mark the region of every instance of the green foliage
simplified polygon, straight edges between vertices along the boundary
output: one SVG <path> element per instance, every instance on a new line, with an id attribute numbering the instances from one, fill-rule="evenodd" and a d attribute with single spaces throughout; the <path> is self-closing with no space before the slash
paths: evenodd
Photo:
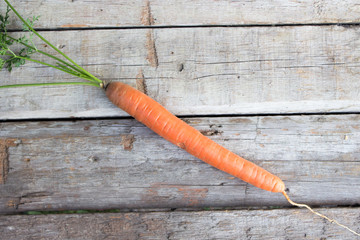
<path id="1" fill-rule="evenodd" d="M 28 36 L 22 36 L 16 39 L 9 37 L 7 27 L 9 23 L 9 13 L 11 12 L 11 8 L 8 5 L 4 16 L 0 14 L 0 54 L 1 58 L 0 59 L 0 69 L 5 68 L 10 72 L 15 67 L 19 67 L 25 64 L 26 59 L 30 59 L 31 55 L 38 51 L 33 43 L 33 32 L 31 32 L 29 26 L 33 27 L 35 22 L 37 21 L 39 17 L 35 17 L 27 20 L 28 25 L 23 24 L 23 30 L 28 32 Z M 14 43 L 21 44 L 25 46 L 16 53 L 11 49 L 13 47 Z M 32 46 L 28 45 L 31 44 Z"/>
<path id="2" fill-rule="evenodd" d="M 7 39 L 7 26 L 9 23 L 9 13 L 11 10 L 8 6 L 5 15 L 0 14 L 0 55 L 4 55 L 7 51 L 8 46 L 11 46 L 13 42 L 12 40 Z"/>
<path id="3" fill-rule="evenodd" d="M 7 9 L 5 15 L 6 16 L 4 16 L 0 14 L 0 23 L 1 21 L 0 25 L 1 33 L 4 30 L 6 30 L 6 25 L 10 24 L 9 23 L 9 13 L 11 10 L 12 9 L 8 6 L 7 5 Z"/>
<path id="4" fill-rule="evenodd" d="M 28 32 L 28 36 L 26 38 L 25 36 L 21 39 L 22 43 L 28 44 L 32 44 L 30 45 L 34 48 L 28 47 L 27 47 L 24 49 L 23 49 L 27 54 L 31 54 L 35 52 L 37 49 L 33 41 L 34 32 L 32 30 L 34 27 L 35 22 L 38 21 L 40 16 L 35 17 L 34 15 L 32 19 L 27 18 L 29 19 L 26 20 L 26 25 L 24 22 L 23 26 L 23 30 L 24 32 Z"/>
<path id="5" fill-rule="evenodd" d="M 26 21 L 27 24 L 24 23 L 23 26 L 23 30 L 26 31 L 31 31 L 31 27 L 32 28 L 34 27 L 34 23 L 39 20 L 39 17 L 41 16 L 33 16 L 33 18 L 31 19 L 28 18 Z"/>
<path id="6" fill-rule="evenodd" d="M 4 15 L 0 14 L 0 70 L 5 68 L 9 71 L 13 71 L 13 68 L 23 66 L 27 60 L 33 62 L 56 69 L 87 81 L 89 83 L 79 82 L 69 82 L 64 84 L 90 85 L 99 87 L 103 86 L 102 81 L 81 67 L 65 54 L 39 34 L 34 28 L 35 23 L 39 20 L 39 16 L 29 18 L 25 20 L 9 2 L 8 0 L 2 0 L 8 5 Z M 9 33 L 7 28 L 9 24 L 9 12 L 13 12 L 21 21 L 23 25 L 23 30 L 26 34 L 17 38 L 12 37 Z M 56 52 L 59 56 L 39 50 L 35 45 L 33 39 L 36 36 Z M 20 87 L 46 85 L 59 85 L 65 83 L 34 83 L 32 84 L 28 84 L 6 85 L 0 86 L 0 88 Z M 31 57 L 35 52 L 49 58 L 45 61 L 37 60 Z M 45 62 L 49 59 L 56 63 L 51 63 Z"/>

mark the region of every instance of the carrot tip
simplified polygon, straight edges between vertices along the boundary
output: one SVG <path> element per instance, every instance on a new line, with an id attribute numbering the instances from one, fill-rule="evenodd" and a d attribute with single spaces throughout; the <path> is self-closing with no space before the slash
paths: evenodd
<path id="1" fill-rule="evenodd" d="M 358 236 L 360 236 L 360 233 L 358 233 L 346 226 L 342 224 L 341 224 L 335 220 L 328 217 L 316 211 L 315 211 L 309 206 L 305 204 L 300 204 L 292 201 L 289 197 L 285 191 L 282 192 L 282 193 L 290 204 L 301 208 L 306 208 L 310 211 L 316 215 L 320 216 L 320 217 L 325 219 L 332 223 L 334 223 L 341 227 L 342 227 L 354 234 Z"/>

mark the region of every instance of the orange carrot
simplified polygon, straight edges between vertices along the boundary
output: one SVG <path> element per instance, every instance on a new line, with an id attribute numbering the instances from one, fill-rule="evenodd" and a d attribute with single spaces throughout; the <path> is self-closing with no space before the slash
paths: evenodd
<path id="1" fill-rule="evenodd" d="M 294 202 L 290 199 L 285 191 L 285 185 L 281 179 L 258 166 L 244 159 L 218 144 L 202 134 L 197 130 L 172 114 L 157 102 L 146 95 L 130 86 L 120 82 L 112 82 L 105 86 L 107 97 L 117 106 L 132 116 L 162 137 L 193 155 L 211 165 L 219 169 L 243 180 L 255 186 L 268 191 L 277 192 L 281 192 L 291 205 L 306 208 L 315 214 L 346 229 L 359 237 L 360 234 L 340 223 L 320 213 L 315 211 L 307 205 Z"/>
<path id="2" fill-rule="evenodd" d="M 268 191 L 277 192 L 284 192 L 285 186 L 281 179 L 258 166 L 244 159 L 228 150 L 202 134 L 197 130 L 172 114 L 157 102 L 141 92 L 121 82 L 111 82 L 106 88 L 106 94 L 113 103 L 128 113 L 136 119 L 167 140 L 207 163 L 219 169 L 243 180 L 255 186 Z"/>

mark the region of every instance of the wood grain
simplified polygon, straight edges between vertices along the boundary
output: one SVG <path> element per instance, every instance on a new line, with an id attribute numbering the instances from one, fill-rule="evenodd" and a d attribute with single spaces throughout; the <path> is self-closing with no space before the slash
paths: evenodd
<path id="1" fill-rule="evenodd" d="M 336 26 L 270 27 L 242 28 L 198 28 L 152 29 L 149 36 L 149 29 L 103 30 L 44 32 L 43 35 L 55 44 L 63 46 L 63 50 L 90 71 L 104 80 L 123 81 L 135 86 L 141 72 L 149 95 L 177 115 L 293 113 L 360 112 L 359 91 L 360 86 L 359 73 L 360 52 L 356 50 L 359 42 L 359 28 L 347 28 Z M 112 105 L 101 90 L 90 87 L 46 87 L 7 89 L 0 90 L 0 119 L 19 119 L 126 116 L 123 112 Z M 10 74 L 5 71 L 0 72 L 1 84 L 39 82 L 68 81 L 75 80 L 54 70 L 29 63 L 23 67 L 15 70 Z M 47 47 L 39 45 L 42 49 Z"/>
<path id="2" fill-rule="evenodd" d="M 6 182 L 7 176 L 9 170 L 8 163 L 8 158 L 7 147 L 4 142 L 0 140 L 0 184 L 4 184 Z"/>
<path id="3" fill-rule="evenodd" d="M 281 177 L 289 189 L 289 194 L 293 200 L 316 206 L 333 206 L 337 208 L 319 210 L 359 232 L 360 209 L 340 206 L 360 206 L 359 116 L 350 114 L 359 112 L 359 31 L 360 9 L 357 1 L 285 1 L 281 0 L 269 1 L 192 0 L 176 1 L 150 0 L 119 0 L 33 1 L 17 0 L 11 2 L 26 17 L 42 15 L 36 27 L 45 37 L 101 79 L 129 83 L 158 101 L 175 114 L 184 116 L 254 114 L 254 117 L 218 117 L 188 118 L 184 120 L 219 143 Z M 75 118 L 122 117 L 127 115 L 112 105 L 99 88 L 72 87 L 46 87 L 0 90 L 0 233 L 2 239 L 257 239 L 354 239 L 353 235 L 314 216 L 305 210 L 290 208 L 283 196 L 260 190 L 213 168 L 171 145 L 132 119 L 70 121 Z M 61 81 L 74 81 L 71 77 L 31 63 L 9 73 L 0 71 L 0 84 Z M 121 213 L 26 215 L 3 215 L 35 210 L 78 210 L 83 209 L 120 209 Z M 22 29 L 18 19 L 12 16 L 11 30 Z M 299 116 L 262 116 L 269 113 L 282 114 L 295 113 Z M 35 42 L 39 49 L 48 50 L 48 46 Z M 243 209 L 247 207 L 254 209 L 218 211 L 213 209 Z M 284 209 L 265 210 L 256 208 L 279 207 Z M 0 11 L 5 11 L 5 4 L 1 1 Z M 40 118 L 58 121 L 32 121 Z M 8 121 L 22 118 L 28 121 Z M 338 113 L 334 115 L 322 115 L 322 113 Z M 183 209 L 202 210 L 188 212 Z M 298 113 L 314 114 L 304 116 Z"/>
<path id="4" fill-rule="evenodd" d="M 6 138 L 8 139 L 1 139 L 0 137 L 0 184 L 4 184 L 6 183 L 7 177 L 9 170 L 9 159 L 8 148 L 10 147 L 14 147 L 21 143 L 21 140 L 16 139 L 12 139 Z"/>
<path id="5" fill-rule="evenodd" d="M 36 239 L 123 239 L 129 240 L 136 239 L 247 239 L 255 240 L 272 239 L 302 239 L 353 240 L 357 237 L 335 225 L 315 217 L 306 210 L 294 209 L 277 209 L 275 210 L 250 210 L 200 211 L 148 212 L 93 214 L 69 214 L 24 216 L 0 216 L 0 229 L 3 239 L 11 240 Z M 359 224 L 360 208 L 347 208 L 327 209 L 323 208 L 318 210 L 323 213 L 335 217 L 341 222 L 359 231 Z"/>
<path id="6" fill-rule="evenodd" d="M 360 10 L 356 1 L 345 1 L 335 0 L 330 2 L 315 0 L 304 1 L 266 0 L 244 1 L 216 0 L 218 1 L 198 0 L 172 1 L 156 0 L 134 0 L 102 1 L 90 0 L 64 1 L 57 0 L 51 1 L 34 1 L 19 0 L 11 2 L 26 18 L 35 15 L 41 15 L 41 21 L 37 24 L 41 28 L 71 28 L 116 27 L 133 27 L 153 25 L 158 26 L 228 25 L 277 24 L 351 23 L 358 23 Z M 5 7 L 2 2 L 1 9 Z"/>
<path id="7" fill-rule="evenodd" d="M 77 121 L 4 122 L 0 124 L 0 138 L 13 138 L 22 143 L 8 148 L 10 167 L 6 184 L 0 185 L 0 213 L 10 213 L 34 210 L 88 209 L 182 208 L 187 207 L 195 208 L 208 206 L 221 207 L 289 206 L 282 195 L 258 189 L 213 168 L 162 139 L 145 127 L 134 120 L 117 120 Z M 360 168 L 358 143 L 360 140 L 358 115 L 315 115 L 311 116 L 203 118 L 184 119 L 190 124 L 207 134 L 213 139 L 238 154 L 258 164 L 283 179 L 294 201 L 302 202 L 317 206 L 322 205 L 359 205 L 360 194 L 359 173 Z"/>

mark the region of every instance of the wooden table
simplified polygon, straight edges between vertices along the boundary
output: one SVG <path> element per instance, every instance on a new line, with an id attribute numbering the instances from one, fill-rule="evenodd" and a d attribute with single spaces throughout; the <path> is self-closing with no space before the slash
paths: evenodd
<path id="1" fill-rule="evenodd" d="M 360 232 L 360 78 L 360 31 L 359 27 L 360 7 L 356 1 L 262 1 L 199 0 L 169 1 L 160 0 L 104 1 L 87 0 L 65 1 L 20 1 L 11 1 L 23 16 L 41 15 L 37 27 L 44 36 L 88 70 L 104 80 L 123 81 L 142 90 L 209 137 L 240 155 L 258 164 L 283 179 L 293 200 L 308 204 Z M 167 142 L 111 104 L 101 89 L 87 86 L 59 86 L 9 89 L 0 91 L 0 239 L 323 239 L 357 239 L 354 235 L 302 209 L 292 208 L 281 194 L 270 193 L 247 184 L 206 164 Z M 61 81 L 75 81 L 70 76 L 33 63 L 28 63 L 10 73 L 4 70 L 0 74 L 1 84 Z M 13 16 L 12 30 L 20 30 L 21 23 Z M 45 50 L 50 48 L 36 40 L 37 47 Z M 0 8 L 4 13 L 5 3 L 1 2 Z"/>

